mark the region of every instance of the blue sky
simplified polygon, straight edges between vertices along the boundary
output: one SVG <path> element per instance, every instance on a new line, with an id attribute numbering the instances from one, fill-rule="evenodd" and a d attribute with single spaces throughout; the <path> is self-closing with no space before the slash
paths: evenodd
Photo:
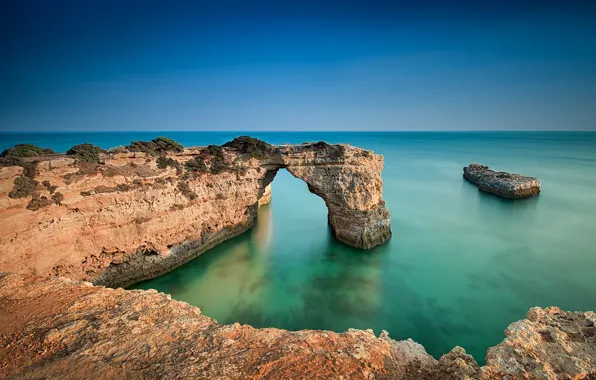
<path id="1" fill-rule="evenodd" d="M 596 130 L 596 3 L 589 1 L 542 2 L 506 1 L 425 1 L 411 5 L 406 2 L 350 1 L 241 1 L 96 1 L 4 0 L 0 14 L 0 131 L 176 130 Z"/>

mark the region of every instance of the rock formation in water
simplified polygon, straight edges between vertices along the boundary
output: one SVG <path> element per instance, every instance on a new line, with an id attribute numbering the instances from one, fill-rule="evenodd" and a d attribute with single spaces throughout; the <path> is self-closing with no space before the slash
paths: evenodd
<path id="1" fill-rule="evenodd" d="M 523 176 L 518 174 L 512 174 L 505 172 L 497 172 L 490 170 L 488 166 L 477 164 L 471 164 L 463 169 L 464 172 L 463 177 L 467 180 L 477 185 L 480 190 L 498 195 L 505 198 L 514 199 L 529 198 L 539 194 L 541 185 L 540 181 L 536 178 Z"/>
<path id="2" fill-rule="evenodd" d="M 0 270 L 10 272 L 59 275 L 113 287 L 124 286 L 160 275 L 184 263 L 217 244 L 243 232 L 252 226 L 256 218 L 258 206 L 270 199 L 270 184 L 279 169 L 284 168 L 307 183 L 310 190 L 324 199 L 329 211 L 329 222 L 339 240 L 354 247 L 370 248 L 383 243 L 390 237 L 390 217 L 382 199 L 382 157 L 366 150 L 346 145 L 330 145 L 323 142 L 298 145 L 271 146 L 261 141 L 244 137 L 236 139 L 222 147 L 213 146 L 184 149 L 168 139 L 157 139 L 152 142 L 137 142 L 109 153 L 89 144 L 82 144 L 70 150 L 70 155 L 13 158 L 2 157 L 0 171 Z"/>
<path id="3" fill-rule="evenodd" d="M 281 167 L 307 183 L 309 190 L 323 198 L 329 210 L 329 222 L 339 240 L 356 247 L 369 248 L 384 242 L 390 237 L 390 216 L 381 197 L 383 157 L 349 145 L 330 145 L 322 142 L 274 147 L 254 139 L 240 138 L 224 145 L 185 149 L 169 139 L 156 139 L 151 142 L 137 142 L 109 154 L 89 144 L 74 146 L 66 156 L 24 144 L 2 153 L 0 167 L 0 271 L 21 273 L 0 273 L 0 378 L 129 378 L 243 378 L 458 379 L 515 379 L 596 378 L 595 313 L 568 313 L 555 308 L 531 309 L 526 319 L 510 325 L 504 342 L 488 351 L 486 367 L 481 367 L 459 346 L 437 361 L 426 353 L 423 347 L 412 341 L 394 341 L 384 332 L 377 338 L 371 330 L 340 333 L 307 330 L 292 332 L 276 329 L 256 329 L 238 324 L 224 326 L 201 314 L 199 309 L 154 291 L 110 289 L 79 280 L 114 286 L 122 286 L 159 275 L 181 264 L 222 241 L 243 232 L 253 224 L 259 204 L 270 202 L 270 184 Z"/>
<path id="4" fill-rule="evenodd" d="M 437 361 L 426 353 L 423 347 L 411 340 L 394 341 L 384 332 L 377 338 L 371 330 L 353 330 L 343 333 L 307 330 L 292 332 L 273 328 L 257 329 L 241 324 L 222 325 L 200 313 L 200 309 L 170 299 L 167 295 L 153 291 L 111 289 L 62 278 L 42 278 L 34 275 L 0 274 L 0 377 L 10 379 L 51 378 L 94 379 L 136 378 L 266 379 L 409 379 L 592 379 L 596 377 L 596 315 L 592 313 L 572 313 L 553 308 L 532 308 L 527 315 L 527 319 L 514 323 L 507 328 L 505 341 L 489 350 L 486 366 L 480 367 L 462 348 L 457 347 Z"/>

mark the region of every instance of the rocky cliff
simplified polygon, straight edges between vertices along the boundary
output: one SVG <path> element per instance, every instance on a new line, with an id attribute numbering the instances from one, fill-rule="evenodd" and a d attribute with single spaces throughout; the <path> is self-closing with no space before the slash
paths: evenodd
<path id="1" fill-rule="evenodd" d="M 0 270 L 10 272 L 59 275 L 114 287 L 127 285 L 162 274 L 184 263 L 217 244 L 247 230 L 255 220 L 260 199 L 263 204 L 270 196 L 270 184 L 279 169 L 284 168 L 307 183 L 310 190 L 324 199 L 329 211 L 329 222 L 339 240 L 354 247 L 369 248 L 381 244 L 390 237 L 390 217 L 382 199 L 382 156 L 356 147 L 318 143 L 275 147 L 256 140 L 238 139 L 223 147 L 214 146 L 184 149 L 163 153 L 131 151 L 136 146 L 110 153 L 97 153 L 87 146 L 75 149 L 73 155 L 55 155 L 25 158 L 13 164 L 4 162 L 0 170 Z"/>
<path id="2" fill-rule="evenodd" d="M 293 332 L 276 329 L 256 329 L 238 324 L 224 326 L 200 314 L 200 310 L 156 292 L 113 289 L 92 285 L 122 286 L 158 275 L 186 262 L 216 244 L 246 230 L 253 224 L 258 206 L 270 201 L 272 180 L 282 167 L 308 184 L 309 190 L 323 198 L 328 208 L 330 224 L 339 240 L 362 249 L 384 243 L 390 236 L 390 217 L 382 199 L 382 157 L 356 147 L 318 143 L 275 147 L 249 139 L 238 139 L 223 146 L 169 150 L 170 142 L 157 139 L 150 144 L 141 142 L 107 153 L 85 144 L 73 148 L 67 156 L 26 146 L 14 147 L 15 157 L 0 157 L 0 271 L 18 273 L 0 273 L 0 378 L 161 378 L 294 379 L 298 378 L 407 379 L 596 379 L 596 317 L 593 312 L 572 313 L 553 308 L 532 308 L 525 319 L 509 326 L 504 342 L 488 351 L 486 367 L 481 367 L 459 346 L 436 361 L 413 341 L 394 341 L 384 332 L 377 338 L 372 331 L 351 330 L 342 334 L 308 330 Z"/>
<path id="3" fill-rule="evenodd" d="M 238 324 L 222 325 L 200 313 L 200 309 L 170 299 L 167 295 L 153 291 L 111 289 L 61 278 L 42 278 L 32 275 L 0 274 L 0 377 L 11 379 L 33 378 L 80 379 L 110 379 L 121 378 L 138 379 L 177 378 L 222 379 L 426 379 L 592 379 L 596 377 L 596 315 L 592 313 L 568 313 L 555 308 L 531 308 L 526 319 L 513 324 L 507 329 L 505 341 L 489 350 L 486 367 L 481 367 L 461 348 L 457 347 L 437 361 L 426 353 L 423 347 L 410 340 L 396 342 L 384 332 L 377 338 L 372 331 L 351 330 L 341 334 L 325 331 L 306 330 L 294 332 L 276 329 L 256 329 Z"/>

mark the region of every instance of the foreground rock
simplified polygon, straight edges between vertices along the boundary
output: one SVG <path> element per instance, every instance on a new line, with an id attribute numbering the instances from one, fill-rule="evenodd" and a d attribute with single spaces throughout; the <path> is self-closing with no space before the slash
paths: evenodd
<path id="1" fill-rule="evenodd" d="M 329 220 L 337 239 L 354 247 L 370 248 L 383 243 L 390 237 L 390 215 L 382 199 L 382 179 L 383 157 L 362 149 L 346 145 L 331 145 L 323 142 L 275 147 L 254 139 L 240 137 L 225 147 L 211 146 L 155 152 L 159 145 L 135 144 L 150 153 L 120 149 L 112 153 L 104 153 L 88 144 L 79 145 L 75 155 L 57 155 L 0 161 L 0 270 L 9 272 L 57 275 L 114 287 L 124 286 L 160 275 L 184 263 L 217 244 L 244 232 L 254 224 L 259 205 L 270 200 L 270 184 L 278 170 L 284 168 L 307 183 L 310 190 L 324 199 L 329 211 Z"/>
<path id="2" fill-rule="evenodd" d="M 592 313 L 568 313 L 555 308 L 532 308 L 528 314 L 528 319 L 514 323 L 507 329 L 505 342 L 489 350 L 486 367 L 481 367 L 458 346 L 438 361 L 428 355 L 421 346 L 412 341 L 393 341 L 384 332 L 378 338 L 370 331 L 352 330 L 339 334 L 333 332 L 305 330 L 294 332 L 276 329 L 255 329 L 249 326 L 218 324 L 215 320 L 201 315 L 199 309 L 182 302 L 172 301 L 167 295 L 153 291 L 110 289 L 61 278 L 42 278 L 32 275 L 0 274 L 0 378 L 17 379 L 45 378 L 54 379 L 88 379 L 91 373 L 95 379 L 127 378 L 132 379 L 179 378 L 224 379 L 340 379 L 590 379 L 596 377 L 596 316 Z"/>
<path id="3" fill-rule="evenodd" d="M 520 378 L 541 379 L 596 379 L 596 314 L 592 312 L 565 312 L 556 307 L 543 309 L 535 307 L 528 312 L 525 320 L 519 321 L 510 325 L 505 332 L 506 338 L 502 343 L 489 349 L 487 355 L 487 366 L 482 368 L 482 378 L 495 378 L 516 379 Z"/>
<path id="4" fill-rule="evenodd" d="M 528 198 L 538 195 L 540 191 L 541 184 L 539 180 L 533 177 L 528 177 L 517 174 L 512 174 L 504 172 L 497 172 L 490 170 L 488 166 L 477 164 L 471 164 L 463 169 L 464 173 L 463 175 L 465 179 L 477 185 L 480 190 L 498 195 L 505 198 L 514 199 Z"/>

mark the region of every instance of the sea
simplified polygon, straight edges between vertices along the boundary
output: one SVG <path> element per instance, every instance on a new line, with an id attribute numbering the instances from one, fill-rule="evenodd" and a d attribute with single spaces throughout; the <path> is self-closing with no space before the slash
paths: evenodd
<path id="1" fill-rule="evenodd" d="M 335 241 L 327 225 L 326 208 L 322 199 L 308 191 L 306 184 L 281 169 L 272 185 L 272 203 L 260 208 L 257 223 L 251 230 L 218 246 L 163 276 L 131 286 L 135 289 L 156 289 L 200 308 L 203 314 L 226 324 L 237 322 L 258 327 L 273 327 L 291 330 L 322 329 L 343 332 L 350 328 L 371 329 L 378 335 L 384 329 L 396 340 L 411 338 L 437 358 L 459 344 L 482 364 L 488 348 L 502 342 L 507 325 L 523 318 L 531 306 L 554 306 L 573 311 L 596 310 L 596 132 L 588 132 L 254 132 L 129 132 L 0 134 L 0 151 L 18 143 L 31 143 L 63 152 L 75 144 L 87 142 L 107 148 L 162 136 L 171 137 L 186 146 L 221 144 L 239 135 L 250 135 L 274 144 L 325 140 L 330 143 L 348 143 L 384 155 L 383 195 L 392 217 L 392 237 L 386 244 L 368 251 L 351 248 Z M 510 201 L 482 192 L 462 178 L 462 168 L 471 163 L 487 164 L 493 169 L 537 177 L 542 181 L 542 194 L 532 199 Z"/>

